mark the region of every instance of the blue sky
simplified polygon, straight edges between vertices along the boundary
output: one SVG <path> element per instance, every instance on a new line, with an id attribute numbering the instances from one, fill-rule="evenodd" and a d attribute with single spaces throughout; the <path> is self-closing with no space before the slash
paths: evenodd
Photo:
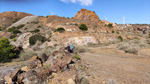
<path id="1" fill-rule="evenodd" d="M 133 23 L 131 24 L 140 23 L 140 24 L 145 23 L 150 24 L 150 0 L 0 0 L 0 13 L 1 13 L 5 11 L 16 11 L 30 13 L 37 16 L 44 16 L 51 15 L 51 10 L 54 14 L 55 15 L 68 17 L 72 17 L 82 8 L 84 8 L 90 10 L 95 11 L 98 16 L 99 16 L 101 20 L 105 20 L 105 19 L 110 22 L 122 24 L 123 22 L 123 16 L 127 17 L 126 18 L 126 23 Z"/>

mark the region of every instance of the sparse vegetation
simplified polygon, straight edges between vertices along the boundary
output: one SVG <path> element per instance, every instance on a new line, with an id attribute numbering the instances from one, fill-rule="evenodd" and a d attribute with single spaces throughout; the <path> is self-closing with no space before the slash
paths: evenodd
<path id="1" fill-rule="evenodd" d="M 44 53 L 49 56 L 51 54 L 52 50 L 50 47 L 47 47 L 37 52 L 37 55 L 40 56 Z"/>
<path id="2" fill-rule="evenodd" d="M 19 56 L 18 61 L 25 61 L 31 58 L 32 57 L 38 55 L 36 53 L 31 50 L 24 50 L 23 52 L 22 50 Z"/>
<path id="3" fill-rule="evenodd" d="M 79 27 L 79 29 L 83 31 L 87 31 L 88 29 L 86 25 L 87 24 L 81 24 L 77 27 Z"/>
<path id="4" fill-rule="evenodd" d="M 0 39 L 0 62 L 7 62 L 11 61 L 11 59 L 16 57 L 16 54 L 14 50 L 14 47 L 11 45 L 10 44 L 9 40 L 7 38 L 4 38 Z"/>
<path id="5" fill-rule="evenodd" d="M 55 32 L 63 33 L 65 30 L 65 29 L 61 27 L 57 29 L 56 28 Z"/>
<path id="6" fill-rule="evenodd" d="M 38 21 L 33 21 L 30 23 L 37 24 L 40 22 Z"/>
<path id="7" fill-rule="evenodd" d="M 16 19 L 12 22 L 14 23 L 20 20 L 20 18 L 14 18 Z"/>
<path id="8" fill-rule="evenodd" d="M 75 55 L 73 57 L 74 59 L 79 60 L 80 60 L 80 58 L 78 54 L 76 52 Z"/>
<path id="9" fill-rule="evenodd" d="M 150 38 L 150 33 L 149 31 L 148 37 Z"/>
<path id="10" fill-rule="evenodd" d="M 133 40 L 125 41 L 119 44 L 118 47 L 119 49 L 123 50 L 127 53 L 137 54 L 138 53 L 138 49 L 139 51 L 140 49 L 149 47 L 150 45 L 146 43 L 148 42 L 144 41 L 143 41 L 136 39 Z"/>
<path id="11" fill-rule="evenodd" d="M 34 35 L 30 37 L 29 40 L 30 45 L 34 45 L 37 41 L 44 42 L 46 41 L 46 38 L 44 36 L 38 35 Z"/>

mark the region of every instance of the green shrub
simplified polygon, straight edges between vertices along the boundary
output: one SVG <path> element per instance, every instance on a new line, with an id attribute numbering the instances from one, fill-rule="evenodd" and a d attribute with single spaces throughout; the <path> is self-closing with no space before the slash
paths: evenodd
<path id="1" fill-rule="evenodd" d="M 54 31 L 62 33 L 66 30 L 65 29 L 61 27 L 57 29 Z"/>
<path id="2" fill-rule="evenodd" d="M 12 39 L 16 37 L 18 35 L 14 34 L 12 35 L 8 38 Z"/>
<path id="3" fill-rule="evenodd" d="M 37 28 L 41 28 L 40 24 Z"/>
<path id="4" fill-rule="evenodd" d="M 113 26 L 110 22 L 108 25 L 109 28 L 112 28 Z"/>
<path id="5" fill-rule="evenodd" d="M 16 38 L 14 38 L 13 41 L 16 42 Z"/>
<path id="6" fill-rule="evenodd" d="M 124 41 L 123 40 L 122 36 L 118 36 L 118 38 L 120 41 Z"/>
<path id="7" fill-rule="evenodd" d="M 21 31 L 17 30 L 13 30 L 13 34 L 22 33 Z"/>
<path id="8" fill-rule="evenodd" d="M 75 59 L 80 60 L 79 54 L 78 56 L 77 53 L 72 57 Z"/>
<path id="9" fill-rule="evenodd" d="M 34 45 L 37 41 L 45 42 L 46 40 L 47 39 L 43 36 L 39 35 L 34 35 L 30 37 L 29 40 L 30 45 Z"/>
<path id="10" fill-rule="evenodd" d="M 31 32 L 36 33 L 41 31 L 38 29 L 34 29 L 36 30 L 30 31 Z"/>
<path id="11" fill-rule="evenodd" d="M 22 24 L 16 27 L 14 28 L 16 29 L 20 29 L 26 25 Z"/>
<path id="12" fill-rule="evenodd" d="M 113 31 L 112 29 L 112 33 L 115 33 L 114 29 Z"/>
<path id="13" fill-rule="evenodd" d="M 149 31 L 148 37 L 150 38 L 150 33 Z"/>
<path id="14" fill-rule="evenodd" d="M 81 24 L 77 27 L 79 27 L 79 29 L 83 31 L 87 31 L 88 29 L 86 25 L 87 24 Z"/>
<path id="15" fill-rule="evenodd" d="M 16 29 L 13 27 L 11 28 L 10 29 L 9 27 L 8 32 L 12 32 Z"/>
<path id="16" fill-rule="evenodd" d="M 14 47 L 11 45 L 10 44 L 9 40 L 7 38 L 4 38 L 0 39 L 0 62 L 2 63 L 3 62 L 7 62 L 11 61 L 11 59 L 16 57 L 16 54 L 14 50 Z"/>

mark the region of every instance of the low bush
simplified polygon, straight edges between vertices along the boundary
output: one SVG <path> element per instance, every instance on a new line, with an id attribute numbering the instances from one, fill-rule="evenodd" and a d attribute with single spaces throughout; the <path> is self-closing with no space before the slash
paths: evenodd
<path id="1" fill-rule="evenodd" d="M 13 41 L 16 42 L 16 38 L 14 38 Z"/>
<path id="2" fill-rule="evenodd" d="M 61 27 L 59 28 L 58 28 L 54 31 L 57 32 L 62 33 L 66 30 L 65 29 Z"/>
<path id="3" fill-rule="evenodd" d="M 13 30 L 13 34 L 23 33 L 21 31 L 17 30 Z"/>
<path id="4" fill-rule="evenodd" d="M 14 28 L 16 29 L 20 29 L 26 25 L 22 24 L 16 27 Z"/>
<path id="5" fill-rule="evenodd" d="M 120 41 L 124 41 L 123 40 L 122 36 L 118 36 L 118 38 Z"/>
<path id="6" fill-rule="evenodd" d="M 37 28 L 41 28 L 40 24 Z"/>
<path id="7" fill-rule="evenodd" d="M 77 27 L 79 27 L 79 29 L 83 31 L 87 31 L 88 29 L 86 25 L 87 24 L 81 24 Z"/>
<path id="8" fill-rule="evenodd" d="M 112 29 L 112 33 L 115 33 L 114 29 L 113 31 Z"/>
<path id="9" fill-rule="evenodd" d="M 46 38 L 44 36 L 38 35 L 34 35 L 30 37 L 29 40 L 30 45 L 34 45 L 37 41 L 44 42 L 46 41 Z"/>
<path id="10" fill-rule="evenodd" d="M 148 37 L 150 38 L 150 33 L 149 31 Z"/>
<path id="11" fill-rule="evenodd" d="M 14 34 L 12 35 L 8 38 L 12 39 L 16 37 L 18 35 Z"/>
<path id="12" fill-rule="evenodd" d="M 11 28 L 10 29 L 9 27 L 8 32 L 12 32 L 16 29 L 13 27 Z"/>
<path id="13" fill-rule="evenodd" d="M 41 31 L 38 29 L 34 29 L 36 30 L 30 31 L 31 32 L 36 33 Z"/>
<path id="14" fill-rule="evenodd" d="M 109 28 L 112 28 L 113 26 L 110 22 L 108 25 Z"/>
<path id="15" fill-rule="evenodd" d="M 31 50 L 24 50 L 23 52 L 22 50 L 19 56 L 18 61 L 24 61 L 28 60 L 34 56 L 38 55 L 33 51 Z"/>
<path id="16" fill-rule="evenodd" d="M 14 52 L 14 47 L 12 46 L 7 38 L 4 38 L 0 39 L 0 60 L 1 64 L 3 62 L 8 62 L 12 60 L 12 59 L 17 57 L 15 51 Z"/>
<path id="17" fill-rule="evenodd" d="M 136 39 L 133 40 L 125 41 L 119 44 L 118 47 L 119 49 L 123 50 L 127 53 L 131 53 L 136 54 L 139 52 L 137 51 L 143 48 L 147 48 L 150 47 L 150 45 L 145 41 L 140 40 Z"/>

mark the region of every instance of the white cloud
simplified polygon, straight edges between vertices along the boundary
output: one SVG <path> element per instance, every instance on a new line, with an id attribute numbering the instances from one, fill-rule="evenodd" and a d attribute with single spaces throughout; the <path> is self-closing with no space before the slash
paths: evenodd
<path id="1" fill-rule="evenodd" d="M 65 3 L 79 3 L 81 5 L 85 6 L 89 6 L 93 4 L 93 0 L 59 0 Z"/>

